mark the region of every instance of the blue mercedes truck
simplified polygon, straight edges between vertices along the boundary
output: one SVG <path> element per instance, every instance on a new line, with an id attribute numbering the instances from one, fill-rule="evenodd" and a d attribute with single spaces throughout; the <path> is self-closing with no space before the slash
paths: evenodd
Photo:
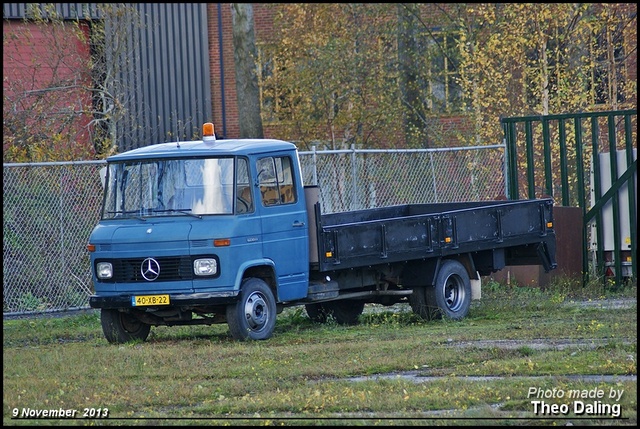
<path id="1" fill-rule="evenodd" d="M 545 199 L 400 205 L 337 213 L 321 213 L 320 193 L 332 191 L 303 183 L 297 148 L 293 143 L 272 139 L 216 139 L 212 123 L 204 124 L 202 140 L 151 145 L 111 156 L 107 160 L 101 217 L 88 239 L 93 285 L 89 306 L 99 309 L 104 337 L 111 343 L 146 340 L 153 326 L 228 324 L 231 336 L 238 340 L 265 340 L 273 335 L 277 315 L 286 307 L 303 305 L 310 319 L 323 323 L 331 318 L 341 324 L 355 324 L 367 303 L 390 305 L 407 302 L 415 313 L 427 320 L 444 317 L 459 321 L 467 315 L 472 299 L 479 298 L 479 278 L 510 265 L 542 265 L 546 271 L 556 268 L 556 243 L 553 222 L 553 200 Z"/>

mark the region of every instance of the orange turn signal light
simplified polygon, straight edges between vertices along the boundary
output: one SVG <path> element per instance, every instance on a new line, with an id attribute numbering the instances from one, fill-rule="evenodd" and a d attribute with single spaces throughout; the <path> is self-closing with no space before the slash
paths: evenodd
<path id="1" fill-rule="evenodd" d="M 214 239 L 214 243 L 213 241 L 215 247 L 221 247 L 230 246 L 230 239 L 226 238 L 224 239 Z"/>

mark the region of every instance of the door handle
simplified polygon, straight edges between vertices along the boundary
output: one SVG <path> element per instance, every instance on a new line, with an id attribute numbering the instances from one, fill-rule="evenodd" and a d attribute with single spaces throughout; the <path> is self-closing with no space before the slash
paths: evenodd
<path id="1" fill-rule="evenodd" d="M 304 222 L 294 221 L 295 222 L 291 225 L 294 227 L 304 227 L 305 225 L 305 223 Z"/>

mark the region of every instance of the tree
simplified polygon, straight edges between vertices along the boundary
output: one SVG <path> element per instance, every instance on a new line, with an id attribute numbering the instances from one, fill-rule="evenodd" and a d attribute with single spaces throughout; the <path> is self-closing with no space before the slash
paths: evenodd
<path id="1" fill-rule="evenodd" d="M 19 161 L 42 161 L 75 159 L 86 157 L 92 153 L 87 125 L 90 119 L 85 113 L 92 96 L 84 89 L 92 83 L 89 62 L 88 26 L 79 21 L 66 21 L 59 19 L 52 5 L 46 5 L 40 8 L 38 4 L 29 4 L 27 12 L 31 20 L 19 23 L 7 21 L 3 24 L 12 30 L 5 34 L 3 41 L 3 158 L 4 162 Z"/>
<path id="2" fill-rule="evenodd" d="M 637 102 L 637 85 L 625 71 L 627 55 L 637 55 L 637 17 L 630 4 L 520 3 L 474 5 L 458 16 L 459 25 L 461 85 L 471 106 L 470 115 L 474 118 L 475 132 L 467 137 L 483 144 L 502 141 L 503 132 L 497 119 L 501 117 L 531 116 L 634 108 Z M 575 153 L 576 142 L 573 127 L 568 128 L 566 138 L 566 153 Z M 532 148 L 533 161 L 541 164 L 544 160 L 543 147 L 540 143 Z M 554 144 L 550 149 L 552 159 L 559 159 L 560 146 Z M 542 128 L 533 129 L 533 141 L 541 141 Z M 583 147 L 584 160 L 590 161 L 591 145 Z M 571 170 L 569 182 L 578 187 L 576 170 Z M 558 129 L 550 129 L 551 141 L 557 141 Z M 554 180 L 559 183 L 559 169 L 553 168 Z M 525 151 L 521 149 L 521 164 L 526 165 Z M 538 177 L 536 183 L 544 183 L 543 177 Z M 588 172 L 589 165 L 583 165 L 581 169 Z M 543 175 L 543 169 L 538 167 L 539 176 Z"/>
<path id="3" fill-rule="evenodd" d="M 494 144 L 503 141 L 499 117 L 571 112 L 605 108 L 616 109 L 635 105 L 637 98 L 636 81 L 625 72 L 625 55 L 637 55 L 637 21 L 634 4 L 547 3 L 437 4 L 280 4 L 275 28 L 279 31 L 277 42 L 264 49 L 274 62 L 262 80 L 263 104 L 272 110 L 267 116 L 276 118 L 278 132 L 308 143 L 320 136 L 332 149 L 354 143 L 364 146 L 446 146 L 454 142 L 473 145 Z M 456 125 L 446 130 L 445 120 L 454 117 Z M 465 120 L 473 126 L 464 128 Z"/>
<path id="4" fill-rule="evenodd" d="M 91 13 L 84 13 L 84 19 L 65 20 L 58 12 L 55 4 L 28 4 L 27 17 L 23 22 L 4 22 L 12 31 L 3 40 L 3 161 L 10 162 L 54 161 L 103 158 L 116 151 L 118 138 L 116 127 L 127 116 L 125 94 L 133 92 L 131 88 L 125 88 L 120 78 L 123 68 L 132 54 L 130 50 L 131 26 L 122 25 L 125 20 L 135 22 L 138 16 L 134 8 L 120 4 L 97 4 L 101 19 L 91 19 Z"/>
<path id="5" fill-rule="evenodd" d="M 144 119 L 137 116 L 127 108 L 134 94 L 139 90 L 137 81 L 130 76 L 134 73 L 132 65 L 139 56 L 140 42 L 134 38 L 135 30 L 143 27 L 138 11 L 134 6 L 114 3 L 103 3 L 98 5 L 101 13 L 101 20 L 93 23 L 91 35 L 92 56 L 90 65 L 93 79 L 93 87 L 89 89 L 92 93 L 91 120 L 92 139 L 97 157 L 104 158 L 119 151 L 118 142 L 122 140 L 126 130 L 135 130 Z M 148 114 L 149 110 L 142 108 L 142 114 Z M 147 71 L 140 71 L 144 75 Z"/>
<path id="6" fill-rule="evenodd" d="M 410 145 L 414 135 L 418 137 L 422 134 L 419 130 L 423 128 L 424 124 L 423 115 L 424 111 L 422 103 L 422 90 L 425 86 L 421 83 L 415 61 L 424 53 L 418 41 L 416 18 L 417 10 L 417 4 L 398 4 L 398 58 L 399 80 L 399 93 L 405 107 L 403 118 L 405 138 Z"/>
<path id="7" fill-rule="evenodd" d="M 260 112 L 260 103 L 256 61 L 257 52 L 255 44 L 255 38 L 253 16 L 253 9 L 251 3 L 243 4 L 231 4 L 236 82 L 237 101 L 240 120 L 240 138 L 263 138 L 263 130 Z"/>
<path id="8" fill-rule="evenodd" d="M 461 85 L 469 102 L 476 125 L 475 131 L 483 142 L 500 141 L 502 132 L 496 119 L 501 117 L 531 115 L 543 115 L 605 109 L 617 109 L 620 105 L 613 94 L 624 94 L 622 98 L 629 100 L 637 99 L 637 89 L 614 79 L 621 74 L 616 69 L 622 65 L 621 59 L 605 53 L 613 49 L 631 53 L 636 51 L 636 37 L 626 37 L 627 46 L 622 47 L 622 29 L 636 31 L 635 14 L 625 14 L 621 5 L 561 3 L 557 4 L 535 3 L 474 4 L 457 17 L 460 55 Z M 606 57 L 607 71 L 596 78 L 597 70 L 602 68 L 597 59 Z M 606 74 L 607 89 L 602 88 Z"/>
<path id="9" fill-rule="evenodd" d="M 306 4 L 282 4 L 275 22 L 276 40 L 272 45 L 263 47 L 264 56 L 273 59 L 268 69 L 262 71 L 263 105 L 268 104 L 273 111 L 262 113 L 277 120 L 276 132 L 283 137 L 292 138 L 304 145 L 319 144 L 324 148 L 337 149 L 348 147 L 352 144 L 364 147 L 377 145 L 396 146 L 402 134 L 402 122 L 398 120 L 401 105 L 398 96 L 394 16 L 395 6 L 391 4 L 310 3 Z"/>

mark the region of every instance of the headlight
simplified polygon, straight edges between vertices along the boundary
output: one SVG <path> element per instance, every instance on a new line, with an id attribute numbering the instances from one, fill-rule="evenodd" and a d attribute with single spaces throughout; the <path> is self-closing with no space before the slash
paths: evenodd
<path id="1" fill-rule="evenodd" d="M 113 274 L 113 270 L 112 265 L 110 262 L 100 262 L 96 264 L 96 276 L 100 279 L 108 279 L 112 278 Z"/>
<path id="2" fill-rule="evenodd" d="M 212 258 L 205 258 L 201 259 L 196 259 L 194 262 L 194 274 L 197 276 L 209 276 L 217 274 L 217 263 L 216 259 Z"/>

